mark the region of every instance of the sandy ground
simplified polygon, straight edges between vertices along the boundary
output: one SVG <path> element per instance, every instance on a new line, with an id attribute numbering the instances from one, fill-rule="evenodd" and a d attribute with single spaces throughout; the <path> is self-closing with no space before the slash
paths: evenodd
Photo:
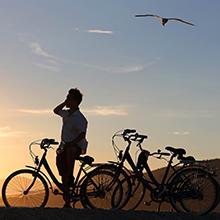
<path id="1" fill-rule="evenodd" d="M 130 220 L 187 220 L 220 220 L 220 213 L 214 213 L 204 216 L 193 216 L 185 214 L 171 213 L 165 212 L 161 213 L 142 211 L 122 211 L 116 210 L 118 211 L 96 210 L 77 209 L 47 208 L 33 208 L 35 209 L 27 208 L 5 208 L 1 207 L 0 210 L 0 219 L 3 220 L 45 220 L 77 220 Z"/>

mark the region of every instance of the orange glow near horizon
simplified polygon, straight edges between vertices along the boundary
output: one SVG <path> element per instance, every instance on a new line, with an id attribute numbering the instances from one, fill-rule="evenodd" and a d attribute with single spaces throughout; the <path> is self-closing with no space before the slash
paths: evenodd
<path id="1" fill-rule="evenodd" d="M 35 166 L 30 156 L 28 147 L 30 143 L 26 140 L 22 138 L 10 137 L 0 137 L 0 143 L 1 149 L 0 162 L 1 160 L 0 167 L 0 179 L 3 180 L 10 174 L 16 170 L 25 168 L 26 165 Z M 91 146 L 87 153 L 95 159 L 95 163 L 103 162 L 102 163 L 109 161 L 110 160 L 115 162 L 116 158 L 110 145 L 109 144 L 108 149 L 110 154 L 104 154 L 103 150 L 105 151 L 107 148 L 102 150 L 98 150 L 98 152 Z M 50 149 L 47 155 L 47 159 L 54 173 L 58 179 L 60 179 L 57 170 L 55 162 L 56 158 L 55 146 L 54 150 Z M 156 160 L 150 160 L 150 166 L 153 170 L 163 166 L 163 163 L 159 162 Z M 39 149 L 39 146 L 33 146 L 33 152 L 40 157 L 42 154 L 42 150 Z M 76 161 L 74 172 L 74 176 L 78 170 L 80 162 Z M 46 171 L 43 168 L 42 171 Z M 134 159 L 135 161 L 135 156 Z"/>

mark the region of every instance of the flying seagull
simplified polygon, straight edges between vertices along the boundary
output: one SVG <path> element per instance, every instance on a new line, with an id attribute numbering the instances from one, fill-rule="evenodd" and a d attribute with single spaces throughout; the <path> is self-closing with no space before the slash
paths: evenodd
<path id="1" fill-rule="evenodd" d="M 164 26 L 165 26 L 165 25 L 169 20 L 173 20 L 177 21 L 190 25 L 194 26 L 194 24 L 186 21 L 179 18 L 174 18 L 170 17 L 172 18 L 167 18 L 152 14 L 143 14 L 139 15 L 135 15 L 135 17 L 155 17 L 159 19 L 161 24 Z"/>

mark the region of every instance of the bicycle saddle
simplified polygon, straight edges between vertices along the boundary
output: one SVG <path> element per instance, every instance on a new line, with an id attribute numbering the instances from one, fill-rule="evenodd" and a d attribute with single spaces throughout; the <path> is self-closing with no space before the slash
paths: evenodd
<path id="1" fill-rule="evenodd" d="M 181 148 L 176 148 L 169 146 L 168 145 L 165 149 L 171 152 L 172 152 L 177 155 L 182 155 L 186 154 L 186 153 L 185 149 Z"/>
<path id="2" fill-rule="evenodd" d="M 78 160 L 86 164 L 91 165 L 94 160 L 94 158 L 89 156 L 85 156 L 83 157 L 79 156 L 79 157 L 75 159 Z"/>
<path id="3" fill-rule="evenodd" d="M 183 156 L 178 159 L 182 160 L 180 161 L 186 164 L 194 163 L 196 161 L 194 157 L 193 156 L 189 156 L 185 157 Z"/>

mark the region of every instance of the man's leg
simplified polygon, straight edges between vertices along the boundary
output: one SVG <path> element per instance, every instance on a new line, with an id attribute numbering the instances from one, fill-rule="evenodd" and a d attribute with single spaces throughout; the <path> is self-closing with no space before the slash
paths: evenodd
<path id="1" fill-rule="evenodd" d="M 65 164 L 65 168 L 64 172 L 62 176 L 62 180 L 64 189 L 64 196 L 65 206 L 70 206 L 70 192 L 69 190 L 71 182 L 73 179 L 73 173 L 75 162 L 76 157 L 80 156 L 79 155 L 79 149 L 75 146 L 69 146 L 67 147 L 66 148 L 66 155 L 65 160 L 66 158 Z"/>

